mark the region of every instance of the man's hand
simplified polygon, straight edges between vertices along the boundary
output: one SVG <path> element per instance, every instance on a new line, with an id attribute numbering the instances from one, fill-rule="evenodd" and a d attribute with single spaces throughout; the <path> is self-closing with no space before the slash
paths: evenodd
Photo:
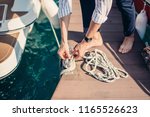
<path id="1" fill-rule="evenodd" d="M 76 59 L 81 59 L 84 55 L 88 45 L 87 42 L 83 41 L 75 46 L 73 54 Z"/>
<path id="2" fill-rule="evenodd" d="M 96 32 L 93 37 L 93 38 L 90 42 L 86 42 L 84 38 L 80 43 L 75 46 L 73 54 L 74 55 L 76 59 L 81 59 L 84 55 L 87 50 L 93 47 L 100 46 L 103 44 L 103 41 L 100 33 L 98 32 Z"/>
<path id="3" fill-rule="evenodd" d="M 64 59 L 69 59 L 71 56 L 69 51 L 69 47 L 68 44 L 64 43 L 61 43 L 60 47 L 58 51 L 58 55 L 62 58 L 60 59 L 66 60 Z"/>

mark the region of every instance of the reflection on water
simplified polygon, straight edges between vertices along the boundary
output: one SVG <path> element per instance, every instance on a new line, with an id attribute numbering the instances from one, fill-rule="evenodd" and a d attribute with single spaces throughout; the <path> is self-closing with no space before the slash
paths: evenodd
<path id="1" fill-rule="evenodd" d="M 60 71 L 59 66 L 59 57 L 57 56 L 57 52 L 58 48 L 52 31 L 48 20 L 42 12 L 40 16 L 40 17 L 36 22 L 34 25 L 32 32 L 29 34 L 24 54 L 23 54 L 21 62 L 19 66 L 15 72 L 8 77 L 0 81 L 0 99 L 27 99 L 25 100 L 32 99 L 50 99 L 58 83 L 59 79 L 59 75 Z"/>

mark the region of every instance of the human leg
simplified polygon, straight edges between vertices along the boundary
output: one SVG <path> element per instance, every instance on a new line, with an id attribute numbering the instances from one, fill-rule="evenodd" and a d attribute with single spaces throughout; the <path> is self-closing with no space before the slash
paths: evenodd
<path id="1" fill-rule="evenodd" d="M 132 48 L 134 42 L 134 38 L 135 22 L 135 11 L 134 4 L 133 0 L 116 0 L 117 5 L 122 15 L 123 26 L 124 28 L 124 40 L 119 49 L 119 52 L 124 53 L 125 53 L 129 52 Z"/>

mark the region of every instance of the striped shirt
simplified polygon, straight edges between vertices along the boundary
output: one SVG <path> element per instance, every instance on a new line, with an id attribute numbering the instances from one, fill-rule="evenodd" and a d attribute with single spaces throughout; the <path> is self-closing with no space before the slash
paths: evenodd
<path id="1" fill-rule="evenodd" d="M 93 21 L 96 23 L 100 24 L 104 23 L 107 19 L 109 13 L 112 5 L 112 0 L 95 0 L 95 8 L 93 12 L 92 18 L 92 22 Z M 59 9 L 58 14 L 59 18 L 65 17 L 66 16 L 72 13 L 72 0 L 59 0 Z M 93 1 L 94 3 L 94 0 Z"/>

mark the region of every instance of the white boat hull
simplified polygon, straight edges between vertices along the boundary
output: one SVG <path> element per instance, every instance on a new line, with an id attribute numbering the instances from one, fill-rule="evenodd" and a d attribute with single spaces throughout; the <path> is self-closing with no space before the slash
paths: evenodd
<path id="1" fill-rule="evenodd" d="M 7 76 L 14 71 L 17 67 L 21 59 L 22 55 L 23 52 L 26 44 L 27 36 L 29 29 L 30 26 L 25 29 L 23 29 L 19 31 L 19 35 L 16 43 L 9 57 L 4 61 L 0 64 L 0 77 L 1 79 Z"/>
<path id="2" fill-rule="evenodd" d="M 5 33 L 9 32 L 9 35 L 11 31 L 14 32 L 16 30 L 21 29 L 27 26 L 32 24 L 38 17 L 40 13 L 41 9 L 41 2 L 40 4 L 39 0 L 33 0 L 35 1 L 33 5 L 33 8 L 29 9 L 28 13 L 27 13 L 24 15 L 20 17 L 8 20 L 5 20 L 5 21 L 0 29 L 0 33 Z"/>
<path id="3" fill-rule="evenodd" d="M 14 33 L 18 33 L 19 34 L 16 40 L 17 40 L 13 48 L 11 53 L 10 54 L 4 61 L 0 62 L 0 79 L 2 79 L 6 77 L 12 73 L 17 67 L 18 66 L 25 48 L 27 37 L 28 34 L 32 29 L 34 22 L 38 17 L 40 13 L 41 8 L 41 4 L 40 4 L 39 0 L 35 0 L 33 1 L 37 1 L 34 5 L 34 7 L 25 15 L 21 17 L 16 18 L 11 20 L 6 20 L 0 29 L 0 33 L 1 37 L 3 37 L 2 35 L 10 34 Z"/>

